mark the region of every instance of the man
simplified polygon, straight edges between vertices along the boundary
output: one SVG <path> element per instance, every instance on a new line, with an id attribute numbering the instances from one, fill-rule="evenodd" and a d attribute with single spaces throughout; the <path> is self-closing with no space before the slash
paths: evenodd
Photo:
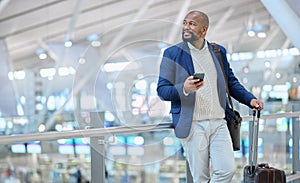
<path id="1" fill-rule="evenodd" d="M 205 38 L 209 24 L 208 16 L 204 13 L 199 11 L 191 11 L 184 17 L 182 36 L 183 42 L 168 48 L 164 52 L 160 68 L 160 74 L 158 82 L 157 91 L 160 98 L 167 101 L 171 101 L 171 107 L 172 119 L 175 130 L 175 135 L 181 139 L 194 183 L 213 182 L 230 183 L 235 171 L 234 162 L 234 155 L 230 136 L 225 119 L 229 119 L 232 115 L 226 96 L 226 85 L 224 80 L 227 80 L 230 93 L 233 98 L 251 108 L 263 108 L 263 103 L 243 87 L 239 82 L 232 71 L 226 57 L 226 49 L 218 44 L 221 54 L 226 78 L 224 78 L 219 62 L 211 44 Z M 194 73 L 205 73 L 204 80 L 200 82 L 192 77 Z M 210 177 L 210 163 L 211 162 L 213 171 Z"/>

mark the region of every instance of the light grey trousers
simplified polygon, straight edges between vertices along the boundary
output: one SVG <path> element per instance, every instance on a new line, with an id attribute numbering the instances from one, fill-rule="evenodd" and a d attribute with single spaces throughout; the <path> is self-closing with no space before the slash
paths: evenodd
<path id="1" fill-rule="evenodd" d="M 226 123 L 226 121 L 222 119 L 223 120 L 214 120 L 206 121 L 194 122 L 190 135 L 187 141 L 182 141 L 183 147 L 186 153 L 186 157 L 189 164 L 194 183 L 230 183 L 233 176 L 235 172 L 234 159 L 234 154 L 233 150 L 230 135 Z M 210 170 L 210 161 L 212 166 L 212 175 L 211 177 Z"/>

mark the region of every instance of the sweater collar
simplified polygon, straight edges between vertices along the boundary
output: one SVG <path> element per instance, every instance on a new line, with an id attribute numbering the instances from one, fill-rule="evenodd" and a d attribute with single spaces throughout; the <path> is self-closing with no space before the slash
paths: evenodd
<path id="1" fill-rule="evenodd" d="M 193 50 L 200 50 L 198 49 L 195 47 L 189 42 L 187 42 L 189 49 Z M 199 49 L 201 50 L 205 50 L 208 46 L 207 42 L 208 41 L 204 40 L 204 45 L 202 49 Z"/>

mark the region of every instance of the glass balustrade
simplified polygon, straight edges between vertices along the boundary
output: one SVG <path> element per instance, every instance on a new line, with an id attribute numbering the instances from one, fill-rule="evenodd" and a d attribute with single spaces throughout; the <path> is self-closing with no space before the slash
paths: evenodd
<path id="1" fill-rule="evenodd" d="M 91 148 L 94 148 L 90 141 L 90 135 L 95 138 L 94 131 L 92 136 L 90 131 L 94 130 L 106 134 L 103 141 L 105 152 L 103 155 L 105 158 L 105 179 L 107 183 L 123 183 L 127 182 L 134 183 L 151 183 L 155 182 L 160 183 L 182 183 L 186 182 L 186 169 L 185 154 L 178 139 L 174 135 L 173 130 L 167 125 L 157 131 L 158 124 L 149 125 L 128 126 L 124 128 L 122 126 L 114 127 L 107 126 L 105 129 L 74 129 L 64 126 L 67 130 L 58 132 L 47 132 L 33 133 L 37 136 L 31 136 L 31 139 L 37 138 L 36 140 L 28 142 L 26 139 L 29 134 L 21 134 L 11 133 L 17 130 L 22 130 L 22 125 L 26 124 L 23 119 L 10 117 L 12 118 L 1 118 L 0 123 L 0 130 L 3 134 L 0 138 L 1 145 L 0 166 L 1 182 L 9 178 L 19 179 L 26 183 L 37 179 L 43 182 L 80 182 L 87 182 L 92 179 L 91 170 L 91 165 L 93 161 L 91 158 Z M 299 147 L 299 116 L 298 112 L 290 113 L 283 112 L 275 114 L 263 114 L 259 123 L 258 162 L 267 162 L 273 167 L 285 170 L 288 176 L 292 174 L 295 167 L 294 163 L 299 163 L 299 157 L 294 157 L 293 152 L 294 143 L 296 140 L 298 149 Z M 236 168 L 236 173 L 232 182 L 241 182 L 243 178 L 243 167 L 248 164 L 249 148 L 249 125 L 251 122 L 251 116 L 246 116 L 242 124 L 241 133 L 241 150 L 235 152 Z M 9 142 L 10 139 L 21 135 L 24 137 L 24 142 L 16 142 L 5 144 L 5 137 Z M 75 137 L 73 138 L 60 138 L 65 133 Z M 39 136 L 43 139 L 49 138 L 52 140 L 38 140 Z M 10 129 L 10 122 L 15 125 L 13 129 Z M 295 153 L 299 155 L 299 150 L 294 148 Z M 114 131 L 109 131 L 110 127 Z M 78 131 L 82 131 L 81 135 Z"/>

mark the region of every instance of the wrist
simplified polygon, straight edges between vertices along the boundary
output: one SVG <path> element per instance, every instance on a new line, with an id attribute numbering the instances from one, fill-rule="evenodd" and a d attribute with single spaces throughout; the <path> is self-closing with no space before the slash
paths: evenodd
<path id="1" fill-rule="evenodd" d="M 186 92 L 185 88 L 183 86 L 183 94 L 186 96 L 190 95 L 189 94 L 189 92 Z"/>

